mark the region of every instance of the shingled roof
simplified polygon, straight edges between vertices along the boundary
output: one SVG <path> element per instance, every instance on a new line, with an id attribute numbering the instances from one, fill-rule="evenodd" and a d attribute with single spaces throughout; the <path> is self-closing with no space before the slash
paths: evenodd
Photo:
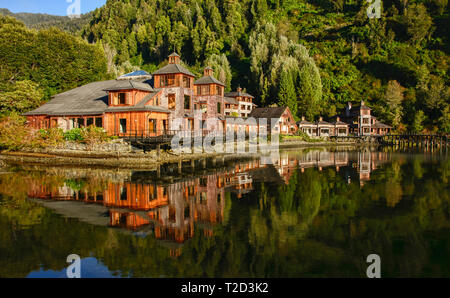
<path id="1" fill-rule="evenodd" d="M 182 73 L 191 76 L 195 77 L 196 76 L 184 67 L 178 64 L 169 64 L 165 66 L 154 72 L 153 75 L 173 74 Z"/>
<path id="2" fill-rule="evenodd" d="M 147 91 L 151 92 L 155 90 L 149 85 L 149 84 L 138 81 L 128 80 L 116 80 L 116 83 L 114 84 L 110 87 L 104 89 L 104 91 L 111 91 L 126 90 L 133 89 Z"/>
<path id="3" fill-rule="evenodd" d="M 219 85 L 224 86 L 226 85 L 212 76 L 203 76 L 203 77 L 199 79 L 194 82 L 195 85 L 214 84 L 218 84 Z"/>
<path id="4" fill-rule="evenodd" d="M 249 115 L 249 117 L 258 118 L 280 118 L 287 108 L 288 107 L 268 107 L 266 108 L 257 108 L 253 109 Z"/>
<path id="5" fill-rule="evenodd" d="M 90 83 L 74 89 L 53 96 L 51 100 L 40 107 L 23 115 L 27 116 L 36 115 L 63 116 L 68 115 L 98 115 L 104 113 L 108 108 L 108 98 L 106 90 L 114 90 L 119 86 L 126 86 L 128 83 L 128 90 L 132 86 L 144 89 L 147 91 L 154 91 L 149 84 L 139 81 L 125 81 L 109 80 Z M 149 87 L 145 87 L 146 84 Z"/>
<path id="6" fill-rule="evenodd" d="M 254 98 L 253 96 L 247 93 L 240 91 L 236 91 L 234 92 L 226 92 L 224 95 L 228 97 L 245 97 Z"/>

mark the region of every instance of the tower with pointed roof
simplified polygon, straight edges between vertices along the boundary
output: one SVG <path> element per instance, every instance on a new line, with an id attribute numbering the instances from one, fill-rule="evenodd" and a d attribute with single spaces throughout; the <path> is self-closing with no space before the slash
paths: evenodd
<path id="1" fill-rule="evenodd" d="M 181 64 L 181 56 L 174 52 L 168 56 L 168 64 L 153 73 L 154 83 L 154 88 L 157 90 L 161 90 L 161 105 L 171 111 L 169 122 L 175 119 L 182 119 L 181 123 L 179 127 L 170 127 L 171 130 L 194 130 L 194 83 L 195 75 L 183 66 Z"/>
<path id="2" fill-rule="evenodd" d="M 220 122 L 219 124 L 205 123 L 207 126 L 207 130 L 211 131 L 216 130 L 222 130 L 224 125 L 224 92 L 225 84 L 214 77 L 213 72 L 213 68 L 209 66 L 204 68 L 204 72 L 202 77 L 194 82 L 194 85 L 196 97 L 196 104 L 198 108 L 202 113 L 202 120 L 204 121 L 207 119 L 215 117 L 216 118 L 223 123 L 220 126 Z"/>

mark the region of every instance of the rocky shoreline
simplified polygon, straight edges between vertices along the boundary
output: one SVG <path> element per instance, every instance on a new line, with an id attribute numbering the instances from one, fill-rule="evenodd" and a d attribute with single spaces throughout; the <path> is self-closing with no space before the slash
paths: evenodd
<path id="1" fill-rule="evenodd" d="M 113 168 L 154 169 L 161 164 L 217 157 L 236 158 L 249 158 L 261 156 L 261 152 L 253 153 L 238 153 L 203 153 L 181 154 L 175 154 L 167 150 L 161 150 L 159 154 L 156 150 L 144 152 L 127 144 L 121 144 L 115 146 L 113 151 L 111 147 L 95 148 L 89 148 L 78 146 L 59 147 L 24 151 L 6 151 L 0 152 L 0 168 L 9 165 L 23 165 L 27 164 L 34 165 L 63 166 L 63 167 L 80 166 Z M 317 142 L 288 141 L 279 143 L 279 150 L 285 149 L 289 150 L 309 148 L 316 148 L 348 146 L 362 146 L 354 142 Z"/>

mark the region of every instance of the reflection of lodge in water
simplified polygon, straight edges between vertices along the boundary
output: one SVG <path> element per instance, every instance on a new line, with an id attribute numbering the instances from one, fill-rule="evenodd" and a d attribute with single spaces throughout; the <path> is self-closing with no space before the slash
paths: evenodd
<path id="1" fill-rule="evenodd" d="M 47 187 L 38 182 L 30 185 L 28 196 L 32 198 L 49 199 L 61 201 L 74 201 L 97 204 L 105 207 L 109 214 L 109 226 L 123 228 L 135 231 L 151 227 L 156 238 L 162 240 L 168 240 L 172 243 L 182 243 L 194 236 L 194 224 L 202 229 L 205 236 L 212 236 L 214 225 L 224 220 L 225 190 L 234 193 L 239 198 L 252 191 L 254 182 L 265 182 L 288 183 L 296 168 L 303 172 L 305 168 L 318 168 L 335 167 L 338 172 L 341 167 L 350 168 L 350 160 L 356 160 L 352 167 L 357 167 L 357 173 L 362 184 L 370 178 L 370 172 L 377 168 L 380 163 L 388 160 L 387 153 L 378 152 L 374 153 L 369 151 L 356 153 L 344 152 L 311 151 L 298 153 L 284 154 L 272 159 L 273 164 L 261 164 L 259 159 L 255 160 L 236 162 L 229 168 L 194 178 L 185 178 L 177 182 L 168 184 L 159 184 L 153 180 L 138 181 L 130 175 L 127 179 L 121 181 L 107 182 L 102 190 L 95 191 L 75 190 L 66 183 L 60 187 Z"/>

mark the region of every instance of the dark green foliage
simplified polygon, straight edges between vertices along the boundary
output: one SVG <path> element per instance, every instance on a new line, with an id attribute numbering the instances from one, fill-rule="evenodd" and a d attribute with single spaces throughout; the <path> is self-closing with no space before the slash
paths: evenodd
<path id="1" fill-rule="evenodd" d="M 101 42 L 107 58 L 108 70 L 118 75 L 137 67 L 152 72 L 162 65 L 173 50 L 179 52 L 184 62 L 198 75 L 206 64 L 222 68 L 214 71 L 216 75 L 223 72 L 227 87 L 234 90 L 240 85 L 256 98 L 256 104 L 264 106 L 280 102 L 281 72 L 291 70 L 297 101 L 297 117 L 307 116 L 310 121 L 319 116 L 332 116 L 341 110 L 348 101 L 359 103 L 362 99 L 373 109 L 379 119 L 402 130 L 415 130 L 414 117 L 420 109 L 424 114 L 422 126 L 425 132 L 448 131 L 449 91 L 448 67 L 449 63 L 449 16 L 447 0 L 384 0 L 381 19 L 368 19 L 366 10 L 369 4 L 363 1 L 293 0 L 201 0 L 179 1 L 153 0 L 108 1 L 102 8 L 93 11 L 91 21 L 81 30 L 81 36 L 90 42 Z M 37 79 L 45 81 L 43 92 L 48 96 L 73 85 L 63 72 L 52 76 L 41 76 Z M 389 81 L 395 81 L 404 88 L 404 99 L 397 107 L 389 107 L 385 96 Z M 10 58 L 17 62 L 13 69 L 21 69 L 24 64 L 39 69 L 41 64 L 32 64 L 40 54 L 31 52 L 23 59 Z M 16 25 L 20 40 L 30 40 L 28 35 L 36 35 Z M 33 47 L 33 43 L 24 42 L 17 55 L 21 57 Z M 28 75 L 15 80 L 30 80 L 42 84 Z M 77 78 L 77 84 L 86 81 Z M 94 79 L 88 74 L 85 80 Z M 8 80 L 14 73 L 10 71 Z M 98 59 L 90 59 L 91 63 Z"/>
<path id="2" fill-rule="evenodd" d="M 0 67 L 0 113 L 13 111 L 18 112 L 25 112 L 37 107 L 43 100 L 47 100 L 53 95 L 95 81 L 104 80 L 107 76 L 107 67 L 105 55 L 101 46 L 88 44 L 80 38 L 72 36 L 56 28 L 44 29 L 38 31 L 27 29 L 24 25 L 13 18 L 0 16 Z"/>
<path id="3" fill-rule="evenodd" d="M 145 69 L 154 70 L 174 50 L 180 52 L 184 61 L 199 72 L 211 55 L 225 54 L 230 64 L 232 75 L 231 90 L 240 85 L 246 87 L 248 92 L 256 96 L 257 105 L 266 105 L 279 102 L 290 102 L 289 106 L 295 109 L 295 104 L 286 96 L 280 75 L 286 70 L 293 71 L 292 75 L 298 109 L 296 117 L 305 116 L 312 120 L 320 115 L 332 116 L 341 110 L 348 101 L 357 103 L 363 100 L 375 110 L 379 119 L 400 129 L 418 129 L 414 122 L 414 116 L 419 109 L 424 112 L 423 129 L 446 131 L 448 115 L 448 62 L 448 4 L 447 0 L 419 1 L 383 1 L 382 19 L 367 19 L 366 11 L 369 4 L 362 1 L 288 0 L 281 1 L 263 0 L 226 1 L 218 0 L 167 1 L 163 0 L 109 1 L 105 6 L 95 11 L 92 21 L 83 29 L 82 36 L 91 41 L 103 41 L 116 64 L 109 67 L 122 72 L 129 68 L 127 61 Z M 389 81 L 395 81 L 404 88 L 405 99 L 397 107 L 387 107 L 386 95 Z M 305 50 L 293 51 L 294 45 Z M 298 65 L 293 64 L 292 58 L 297 59 Z M 292 98 L 294 92 L 289 91 Z"/>

